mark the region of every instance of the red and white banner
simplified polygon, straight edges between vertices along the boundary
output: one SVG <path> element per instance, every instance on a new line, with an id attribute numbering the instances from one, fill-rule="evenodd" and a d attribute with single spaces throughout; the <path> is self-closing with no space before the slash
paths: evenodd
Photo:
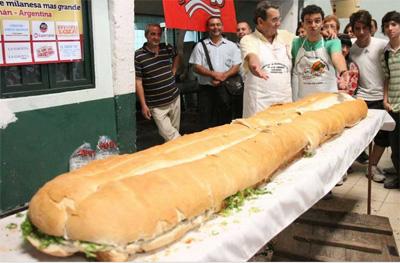
<path id="1" fill-rule="evenodd" d="M 166 26 L 168 28 L 172 28 L 206 32 L 206 21 L 211 16 L 217 16 L 221 17 L 223 24 L 224 32 L 236 32 L 236 14 L 233 0 L 163 0 L 164 11 Z"/>

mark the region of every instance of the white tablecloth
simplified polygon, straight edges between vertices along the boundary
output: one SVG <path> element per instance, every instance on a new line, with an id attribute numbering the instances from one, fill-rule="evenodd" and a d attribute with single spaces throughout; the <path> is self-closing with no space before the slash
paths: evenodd
<path id="1" fill-rule="evenodd" d="M 219 215 L 208 221 L 198 229 L 189 232 L 179 241 L 169 246 L 150 254 L 141 254 L 131 260 L 136 261 L 245 261 L 252 257 L 260 248 L 312 206 L 333 188 L 356 158 L 368 145 L 381 127 L 385 127 L 389 130 L 393 128 L 393 121 L 385 111 L 379 110 L 370 110 L 366 119 L 351 129 L 347 129 L 339 136 L 327 142 L 319 148 L 314 156 L 297 160 L 285 169 L 276 173 L 271 182 L 263 186 L 272 193 L 260 196 L 256 199 L 247 201 L 241 211 L 235 212 L 226 217 Z M 20 223 L 23 218 L 14 215 L 0 220 L 1 236 L 0 257 L 2 261 L 84 261 L 83 257 L 76 256 L 60 259 L 44 255 L 36 251 L 29 245 L 23 243 L 19 229 L 7 229 L 6 226 L 11 223 Z"/>

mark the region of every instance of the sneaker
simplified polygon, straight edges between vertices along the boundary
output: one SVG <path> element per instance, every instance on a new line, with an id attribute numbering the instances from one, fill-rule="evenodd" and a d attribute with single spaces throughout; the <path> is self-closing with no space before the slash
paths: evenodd
<path id="1" fill-rule="evenodd" d="M 344 182 L 344 180 L 342 179 L 335 185 L 338 186 L 342 186 Z"/>
<path id="2" fill-rule="evenodd" d="M 340 186 L 343 185 L 344 181 L 348 180 L 347 179 L 347 171 L 342 177 L 340 181 L 336 184 L 336 186 Z"/>
<path id="3" fill-rule="evenodd" d="M 391 180 L 385 180 L 384 184 L 384 188 L 389 189 L 396 189 L 400 187 L 398 178 L 394 178 Z"/>
<path id="4" fill-rule="evenodd" d="M 376 166 L 372 166 L 371 168 L 372 180 L 378 183 L 382 183 L 384 182 L 386 177 L 385 176 L 381 170 Z"/>
<path id="5" fill-rule="evenodd" d="M 369 159 L 368 153 L 367 155 L 364 150 L 357 158 L 356 161 L 360 163 L 361 164 L 367 164 Z"/>

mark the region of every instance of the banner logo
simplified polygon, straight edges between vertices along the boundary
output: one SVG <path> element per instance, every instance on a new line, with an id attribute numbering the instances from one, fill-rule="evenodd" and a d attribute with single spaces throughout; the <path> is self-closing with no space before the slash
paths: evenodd
<path id="1" fill-rule="evenodd" d="M 210 0 L 208 5 L 205 1 L 199 0 L 178 0 L 179 5 L 184 5 L 185 7 L 186 13 L 191 17 L 193 16 L 195 12 L 199 10 L 203 10 L 204 11 L 212 16 L 221 16 L 221 12 L 220 8 L 222 8 L 225 4 L 225 0 Z M 216 8 L 212 7 L 215 6 Z"/>
<path id="2" fill-rule="evenodd" d="M 162 0 L 163 2 L 165 22 L 167 28 L 171 28 L 207 32 L 206 21 L 211 16 L 216 17 L 220 17 L 223 24 L 224 32 L 236 32 L 236 14 L 234 0 Z"/>

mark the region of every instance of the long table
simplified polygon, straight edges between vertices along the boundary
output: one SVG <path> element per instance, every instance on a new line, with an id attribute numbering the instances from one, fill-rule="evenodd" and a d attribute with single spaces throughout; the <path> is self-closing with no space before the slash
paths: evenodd
<path id="1" fill-rule="evenodd" d="M 312 157 L 305 157 L 295 161 L 285 168 L 277 172 L 269 183 L 261 186 L 269 192 L 246 202 L 240 211 L 234 211 L 227 215 L 217 215 L 197 229 L 191 231 L 178 241 L 153 253 L 139 254 L 131 260 L 136 261 L 244 261 L 249 259 L 265 244 L 302 214 L 310 208 L 333 188 L 357 157 L 371 142 L 379 129 L 393 130 L 394 122 L 386 112 L 381 110 L 369 110 L 368 115 L 363 121 L 322 145 Z M 8 216 L 0 221 L 0 260 L 5 261 L 84 261 L 84 256 L 74 256 L 66 258 L 58 258 L 47 256 L 33 249 L 30 245 L 23 242 L 19 228 L 13 228 L 14 224 L 19 225 L 24 219 L 23 214 Z"/>

